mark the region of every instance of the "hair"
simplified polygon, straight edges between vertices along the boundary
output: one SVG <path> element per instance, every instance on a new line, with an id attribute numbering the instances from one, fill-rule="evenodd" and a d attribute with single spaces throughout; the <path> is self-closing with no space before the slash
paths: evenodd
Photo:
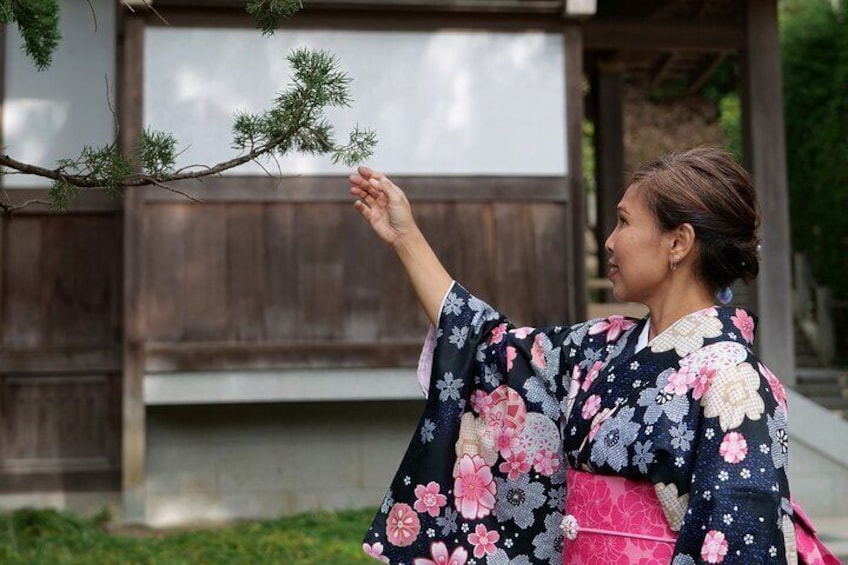
<path id="1" fill-rule="evenodd" d="M 740 279 L 747 283 L 755 279 L 759 271 L 759 235 L 760 216 L 755 192 L 750 175 L 733 157 L 723 150 L 711 147 L 701 147 L 682 152 L 671 153 L 641 167 L 632 174 L 629 184 L 639 189 L 662 231 L 670 231 L 687 222 L 693 227 L 699 251 L 695 267 L 695 274 L 713 291 L 725 288 Z"/>

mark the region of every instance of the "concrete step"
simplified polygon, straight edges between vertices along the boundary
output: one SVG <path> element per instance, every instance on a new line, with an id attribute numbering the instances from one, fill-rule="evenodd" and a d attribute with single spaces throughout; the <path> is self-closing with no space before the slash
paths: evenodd
<path id="1" fill-rule="evenodd" d="M 840 417 L 848 419 L 848 368 L 802 367 L 798 366 L 796 370 L 796 391 L 834 413 Z"/>
<path id="2" fill-rule="evenodd" d="M 829 517 L 811 517 L 812 521 L 818 532 L 820 538 L 828 549 L 834 553 L 843 563 L 848 563 L 848 516 L 833 516 Z"/>

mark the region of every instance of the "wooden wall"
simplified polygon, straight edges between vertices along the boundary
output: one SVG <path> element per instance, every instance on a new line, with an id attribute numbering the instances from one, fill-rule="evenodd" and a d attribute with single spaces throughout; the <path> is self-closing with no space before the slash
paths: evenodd
<path id="1" fill-rule="evenodd" d="M 139 256 L 141 277 L 139 309 L 144 317 L 145 372 L 233 368 L 340 367 L 413 366 L 428 323 L 393 252 L 379 241 L 347 201 L 277 202 L 212 202 L 200 205 L 184 201 L 156 201 L 143 204 Z M 563 202 L 525 202 L 513 201 L 426 201 L 413 203 L 417 221 L 455 279 L 521 323 L 538 324 L 562 322 L 567 317 L 567 208 Z"/>
<path id="2" fill-rule="evenodd" d="M 52 215 L 41 213 L 29 213 L 11 218 L 0 218 L 0 492 L 87 488 L 115 488 L 119 483 L 120 454 L 122 217 L 117 213 Z"/>

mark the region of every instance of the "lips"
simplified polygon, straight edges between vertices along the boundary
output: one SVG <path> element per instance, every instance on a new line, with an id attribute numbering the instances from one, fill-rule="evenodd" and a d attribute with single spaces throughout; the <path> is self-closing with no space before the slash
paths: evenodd
<path id="1" fill-rule="evenodd" d="M 609 266 L 608 278 L 612 279 L 614 276 L 618 275 L 619 271 L 617 264 L 611 262 L 610 261 Z"/>

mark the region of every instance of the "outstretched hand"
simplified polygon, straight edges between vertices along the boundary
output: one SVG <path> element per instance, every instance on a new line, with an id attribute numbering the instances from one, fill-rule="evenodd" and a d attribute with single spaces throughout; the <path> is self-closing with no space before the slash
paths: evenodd
<path id="1" fill-rule="evenodd" d="M 369 223 L 376 234 L 389 245 L 394 246 L 403 238 L 416 232 L 417 228 L 413 217 L 408 199 L 401 189 L 397 186 L 382 173 L 363 166 L 359 166 L 356 174 L 349 175 L 350 194 L 358 198 L 354 204 L 355 208 Z"/>

